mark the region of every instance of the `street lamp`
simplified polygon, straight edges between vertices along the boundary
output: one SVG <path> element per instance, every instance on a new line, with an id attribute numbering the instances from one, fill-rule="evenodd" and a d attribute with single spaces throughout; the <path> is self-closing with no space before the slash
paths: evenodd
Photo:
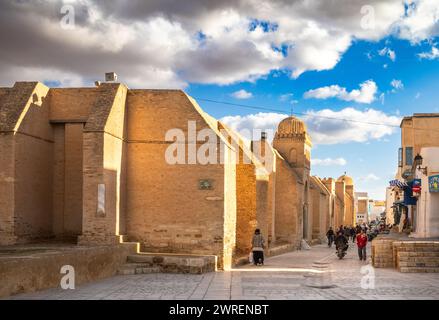
<path id="1" fill-rule="evenodd" d="M 427 175 L 427 167 L 423 167 L 423 169 L 421 166 L 423 162 L 423 158 L 422 157 L 419 153 L 415 156 L 414 161 L 415 165 L 419 171 L 420 170 L 424 175 Z"/>

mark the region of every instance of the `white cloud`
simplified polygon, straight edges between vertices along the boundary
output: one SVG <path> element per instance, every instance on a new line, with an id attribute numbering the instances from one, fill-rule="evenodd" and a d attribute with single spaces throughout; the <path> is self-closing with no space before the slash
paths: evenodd
<path id="1" fill-rule="evenodd" d="M 280 95 L 279 100 L 282 102 L 289 102 L 289 104 L 294 105 L 299 103 L 299 101 L 295 99 L 293 99 L 294 95 L 293 93 L 288 93 L 286 94 Z"/>
<path id="2" fill-rule="evenodd" d="M 374 28 L 364 28 L 361 23 L 364 16 L 358 1 L 339 0 L 335 6 L 332 1 L 321 0 L 307 1 L 232 0 L 216 1 L 185 0 L 183 5 L 176 5 L 171 1 L 154 0 L 142 1 L 129 1 L 121 5 L 116 1 L 78 0 L 74 2 L 76 17 L 76 29 L 67 31 L 60 28 L 58 12 L 64 1 L 60 0 L 41 0 L 37 1 L 0 1 L 0 30 L 14 30 L 14 39 L 6 32 L 0 33 L 0 41 L 3 45 L 0 51 L 0 84 L 23 79 L 21 74 L 12 71 L 18 68 L 27 69 L 33 80 L 41 80 L 40 70 L 50 69 L 59 74 L 62 80 L 74 74 L 83 83 L 92 84 L 94 80 L 100 79 L 110 66 L 131 87 L 184 87 L 189 83 L 208 83 L 225 85 L 243 81 L 254 81 L 272 71 L 286 71 L 294 77 L 311 70 L 328 70 L 334 68 L 355 40 L 377 41 L 390 35 L 414 42 L 430 39 L 438 34 L 439 1 L 435 0 L 371 0 L 367 3 L 374 8 Z M 254 21 L 265 21 L 273 25 L 267 29 Z M 385 54 L 394 61 L 396 55 L 390 48 Z M 435 56 L 433 51 L 426 58 Z M 409 5 L 409 10 L 405 10 L 405 5 Z"/>
<path id="3" fill-rule="evenodd" d="M 417 43 L 423 40 L 432 38 L 439 35 L 439 28 L 438 24 L 439 18 L 439 2 L 436 0 L 405 0 L 404 3 L 407 7 L 406 14 L 396 21 L 394 26 L 397 31 L 397 36 L 403 39 L 407 39 L 413 43 Z"/>
<path id="4" fill-rule="evenodd" d="M 281 102 L 285 102 L 288 101 L 293 98 L 294 94 L 292 93 L 288 93 L 280 95 L 279 99 Z"/>
<path id="5" fill-rule="evenodd" d="M 275 132 L 279 123 L 284 119 L 289 116 L 285 114 L 273 113 L 262 113 L 245 115 L 243 116 L 226 116 L 220 119 L 220 121 L 241 134 L 243 136 L 248 139 L 260 139 L 260 131 L 266 131 L 268 140 L 272 140 Z"/>
<path id="6" fill-rule="evenodd" d="M 371 140 L 377 140 L 394 133 L 398 131 L 401 119 L 400 117 L 388 115 L 381 111 L 373 109 L 359 110 L 352 108 L 346 108 L 339 111 L 335 111 L 328 109 L 317 111 L 307 111 L 307 115 L 303 117 L 308 127 L 308 131 L 311 136 L 313 142 L 317 144 L 333 144 L 355 142 L 367 143 Z"/>
<path id="7" fill-rule="evenodd" d="M 347 161 L 343 158 L 336 158 L 334 159 L 330 158 L 320 159 L 314 158 L 311 160 L 311 164 L 315 166 L 343 166 L 347 164 Z"/>
<path id="8" fill-rule="evenodd" d="M 439 49 L 437 47 L 433 46 L 431 52 L 423 52 L 417 55 L 422 59 L 424 59 L 433 60 L 439 58 Z"/>
<path id="9" fill-rule="evenodd" d="M 396 52 L 387 47 L 385 47 L 377 52 L 381 56 L 387 56 L 390 60 L 394 62 L 396 58 Z"/>
<path id="10" fill-rule="evenodd" d="M 312 140 L 314 144 L 333 144 L 353 142 L 367 143 L 368 141 L 381 139 L 398 131 L 399 126 L 401 119 L 400 117 L 388 115 L 381 111 L 373 109 L 368 109 L 363 111 L 352 108 L 346 108 L 339 111 L 335 111 L 327 109 L 316 111 L 307 111 L 305 116 L 300 117 L 305 121 Z M 239 132 L 248 139 L 254 138 L 259 139 L 261 129 L 267 131 L 269 139 L 272 139 L 279 123 L 288 116 L 287 114 L 271 113 L 261 113 L 238 116 L 227 116 L 222 118 L 221 121 L 233 129 Z M 258 130 L 253 134 L 254 129 Z"/>
<path id="11" fill-rule="evenodd" d="M 359 178 L 360 181 L 368 182 L 381 180 L 379 179 L 381 178 L 372 173 L 370 173 L 367 175 Z"/>
<path id="12" fill-rule="evenodd" d="M 253 97 L 252 93 L 242 89 L 240 90 L 235 92 L 230 95 L 237 99 L 248 99 Z"/>
<path id="13" fill-rule="evenodd" d="M 353 101 L 361 103 L 365 103 L 369 104 L 375 100 L 375 95 L 378 89 L 376 83 L 372 80 L 368 80 L 360 84 L 360 89 L 356 89 L 349 92 L 348 93 L 347 89 L 338 85 L 333 85 L 311 90 L 305 92 L 304 97 L 308 99 L 313 98 L 319 99 L 336 98 L 346 101 Z"/>
<path id="14" fill-rule="evenodd" d="M 418 91 L 415 96 L 415 99 L 419 99 L 421 95 L 420 91 L 419 93 Z"/>
<path id="15" fill-rule="evenodd" d="M 402 90 L 404 87 L 404 85 L 401 80 L 393 79 L 390 83 L 393 88 L 392 91 L 394 93 L 398 90 Z"/>
<path id="16" fill-rule="evenodd" d="M 381 93 L 379 97 L 379 99 L 382 105 L 386 104 L 385 103 L 385 93 Z"/>

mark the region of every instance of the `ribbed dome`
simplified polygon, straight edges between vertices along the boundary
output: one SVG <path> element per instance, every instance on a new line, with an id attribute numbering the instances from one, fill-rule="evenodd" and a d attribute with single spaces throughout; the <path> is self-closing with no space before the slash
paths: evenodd
<path id="1" fill-rule="evenodd" d="M 306 126 L 303 121 L 295 117 L 291 116 L 279 122 L 277 133 L 281 135 L 298 134 L 302 134 L 306 133 Z"/>
<path id="2" fill-rule="evenodd" d="M 351 186 L 355 183 L 353 183 L 353 179 L 345 174 L 341 176 L 337 179 L 337 182 L 342 182 L 344 181 L 346 186 Z"/>

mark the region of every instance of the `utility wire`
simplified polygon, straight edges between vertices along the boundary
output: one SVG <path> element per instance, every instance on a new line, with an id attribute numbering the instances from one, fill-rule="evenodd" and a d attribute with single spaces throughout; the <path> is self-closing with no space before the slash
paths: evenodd
<path id="1" fill-rule="evenodd" d="M 315 115 L 307 113 L 294 112 L 290 112 L 291 114 L 296 115 L 306 116 L 307 117 L 320 118 L 343 121 L 359 123 L 371 125 L 384 126 L 396 128 L 400 128 L 400 125 L 394 125 L 382 123 L 362 121 L 358 120 L 342 118 L 332 117 L 327 116 Z M 271 107 L 259 106 L 240 104 L 222 101 L 218 101 L 210 99 L 200 98 L 194 97 L 196 100 L 201 101 L 219 104 L 235 106 L 259 110 L 270 111 L 284 113 L 289 113 L 284 110 L 276 109 Z"/>

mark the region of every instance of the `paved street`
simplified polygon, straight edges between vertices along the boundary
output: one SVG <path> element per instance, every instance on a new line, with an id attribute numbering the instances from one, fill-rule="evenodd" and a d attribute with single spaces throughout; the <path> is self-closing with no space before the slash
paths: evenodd
<path id="1" fill-rule="evenodd" d="M 351 246 L 347 256 L 339 261 L 335 254 L 335 249 L 330 249 L 323 245 L 318 245 L 307 251 L 299 251 L 269 258 L 264 267 L 244 266 L 231 271 L 197 275 L 175 274 L 155 274 L 120 276 L 80 286 L 73 290 L 52 289 L 36 293 L 15 296 L 14 299 L 184 299 L 244 299 L 374 299 L 439 299 L 439 274 L 405 274 L 389 269 L 374 269 L 367 267 L 370 261 L 362 262 L 358 260 L 355 246 Z"/>

